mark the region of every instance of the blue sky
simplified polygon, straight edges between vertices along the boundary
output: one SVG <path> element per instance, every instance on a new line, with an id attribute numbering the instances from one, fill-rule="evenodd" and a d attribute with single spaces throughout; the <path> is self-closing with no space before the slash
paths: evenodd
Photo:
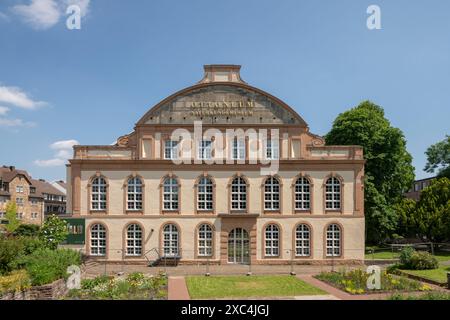
<path id="1" fill-rule="evenodd" d="M 70 151 L 70 139 L 85 144 L 111 144 L 119 136 L 131 132 L 136 121 L 153 105 L 173 92 L 196 83 L 202 76 L 204 64 L 229 63 L 243 65 L 241 75 L 245 81 L 282 99 L 294 108 L 308 123 L 312 132 L 322 135 L 328 132 L 336 115 L 367 99 L 383 106 L 390 121 L 404 132 L 408 142 L 408 150 L 413 155 L 417 178 L 430 176 L 422 171 L 426 161 L 424 153 L 428 146 L 441 140 L 450 132 L 450 2 L 446 0 L 420 1 L 342 0 L 338 1 L 260 0 L 176 0 L 131 1 L 109 0 L 0 0 L 0 147 L 0 164 L 13 165 L 28 170 L 33 176 L 52 180 L 65 178 L 64 160 Z M 78 3 L 82 8 L 81 30 L 67 30 L 65 10 L 70 3 Z M 367 7 L 376 3 L 381 9 L 382 30 L 369 30 L 366 25 Z"/>

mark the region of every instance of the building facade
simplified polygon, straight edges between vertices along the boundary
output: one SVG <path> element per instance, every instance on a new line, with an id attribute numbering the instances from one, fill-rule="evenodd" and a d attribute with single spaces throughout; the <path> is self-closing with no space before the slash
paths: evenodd
<path id="1" fill-rule="evenodd" d="M 24 170 L 19 170 L 12 166 L 4 166 L 0 168 L 0 219 L 4 221 L 8 202 L 15 202 L 17 210 L 17 217 L 23 224 L 34 224 L 39 225 L 43 223 L 45 215 L 56 214 L 64 214 L 66 205 L 66 194 L 60 190 L 56 188 L 50 183 L 42 179 L 38 180 L 34 179 Z"/>
<path id="2" fill-rule="evenodd" d="M 409 191 L 408 189 L 408 192 L 404 194 L 406 198 L 413 199 L 413 200 L 418 201 L 423 190 L 429 186 L 430 186 L 431 182 L 437 178 L 435 177 L 429 177 L 431 178 L 427 178 L 419 180 L 414 181 L 413 185 Z"/>
<path id="3" fill-rule="evenodd" d="M 359 262 L 364 259 L 364 203 L 363 186 L 364 164 L 362 148 L 358 146 L 326 146 L 322 138 L 311 133 L 305 121 L 283 101 L 244 82 L 240 76 L 240 66 L 230 65 L 206 65 L 204 76 L 199 83 L 178 92 L 163 100 L 148 111 L 136 124 L 133 132 L 119 138 L 114 146 L 74 146 L 74 157 L 67 168 L 68 194 L 67 210 L 72 217 L 85 219 L 86 241 L 82 248 L 89 256 L 110 261 L 146 262 L 149 254 L 178 258 L 180 263 L 262 264 L 309 263 L 321 264 Z"/>

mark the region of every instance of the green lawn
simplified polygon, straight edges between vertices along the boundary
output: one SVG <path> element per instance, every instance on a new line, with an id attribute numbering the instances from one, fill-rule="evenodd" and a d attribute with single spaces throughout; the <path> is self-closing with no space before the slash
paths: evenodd
<path id="1" fill-rule="evenodd" d="M 224 298 L 243 297 L 273 297 L 328 294 L 327 293 L 302 281 L 294 276 L 282 275 L 278 276 L 213 276 L 209 277 L 201 276 L 191 276 L 186 278 L 186 281 L 189 293 L 192 299 Z"/>
<path id="2" fill-rule="evenodd" d="M 403 272 L 413 275 L 422 277 L 426 279 L 433 280 L 443 284 L 447 283 L 447 272 L 450 272 L 450 266 L 448 266 L 440 265 L 438 269 L 428 270 L 400 270 Z"/>
<path id="3" fill-rule="evenodd" d="M 374 254 L 370 253 L 370 251 L 366 250 L 365 258 L 366 260 L 381 259 L 398 259 L 400 254 L 399 250 L 393 252 L 389 249 L 383 250 L 378 249 Z M 435 258 L 440 262 L 442 262 L 450 260 L 450 252 L 435 252 Z"/>

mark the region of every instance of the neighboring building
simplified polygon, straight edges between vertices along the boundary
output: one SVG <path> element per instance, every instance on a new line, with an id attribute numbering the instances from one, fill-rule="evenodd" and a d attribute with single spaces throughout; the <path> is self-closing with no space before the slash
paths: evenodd
<path id="1" fill-rule="evenodd" d="M 419 180 L 416 180 L 413 184 L 412 188 L 406 193 L 405 192 L 405 197 L 418 201 L 420 199 L 420 195 L 423 189 L 424 189 L 430 185 L 432 181 L 436 179 L 436 177 L 432 177 L 423 179 Z"/>
<path id="2" fill-rule="evenodd" d="M 162 256 L 179 258 L 181 263 L 191 263 L 286 264 L 291 262 L 322 264 L 360 262 L 364 260 L 365 230 L 363 176 L 364 172 L 363 148 L 359 146 L 326 146 L 324 139 L 311 133 L 305 121 L 288 105 L 270 94 L 246 84 L 240 77 L 240 66 L 228 65 L 205 66 L 205 77 L 197 84 L 173 94 L 150 109 L 136 124 L 133 132 L 118 139 L 116 145 L 92 146 L 74 146 L 74 157 L 67 168 L 68 194 L 67 211 L 76 220 L 86 222 L 86 243 L 80 247 L 91 257 L 111 261 L 145 262 L 147 254 L 158 252 Z M 270 129 L 268 140 L 250 134 L 244 138 L 220 136 L 226 129 Z M 262 159 L 279 165 L 278 171 L 264 173 Z M 193 121 L 203 121 L 200 137 L 193 134 L 197 128 Z M 180 138 L 180 134 L 172 135 L 175 129 L 183 129 L 191 135 Z M 207 138 L 205 130 L 217 128 L 216 135 Z M 104 120 L 97 128 L 109 125 Z M 210 164 L 215 159 L 220 163 Z M 192 146 L 192 153 L 186 152 Z"/>
<path id="3" fill-rule="evenodd" d="M 6 206 L 9 201 L 15 202 L 17 207 L 17 217 L 21 222 L 29 224 L 42 224 L 46 213 L 65 214 L 66 195 L 44 180 L 34 180 L 25 170 L 18 170 L 13 166 L 4 166 L 0 168 L 0 219 L 4 218 L 6 211 Z"/>

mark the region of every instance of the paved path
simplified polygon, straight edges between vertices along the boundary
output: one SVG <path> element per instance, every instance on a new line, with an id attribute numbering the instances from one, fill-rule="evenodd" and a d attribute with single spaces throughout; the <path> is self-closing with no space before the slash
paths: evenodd
<path id="1" fill-rule="evenodd" d="M 184 277 L 180 276 L 175 276 L 177 277 L 169 277 L 168 282 L 168 300 L 190 300 L 190 298 Z"/>

